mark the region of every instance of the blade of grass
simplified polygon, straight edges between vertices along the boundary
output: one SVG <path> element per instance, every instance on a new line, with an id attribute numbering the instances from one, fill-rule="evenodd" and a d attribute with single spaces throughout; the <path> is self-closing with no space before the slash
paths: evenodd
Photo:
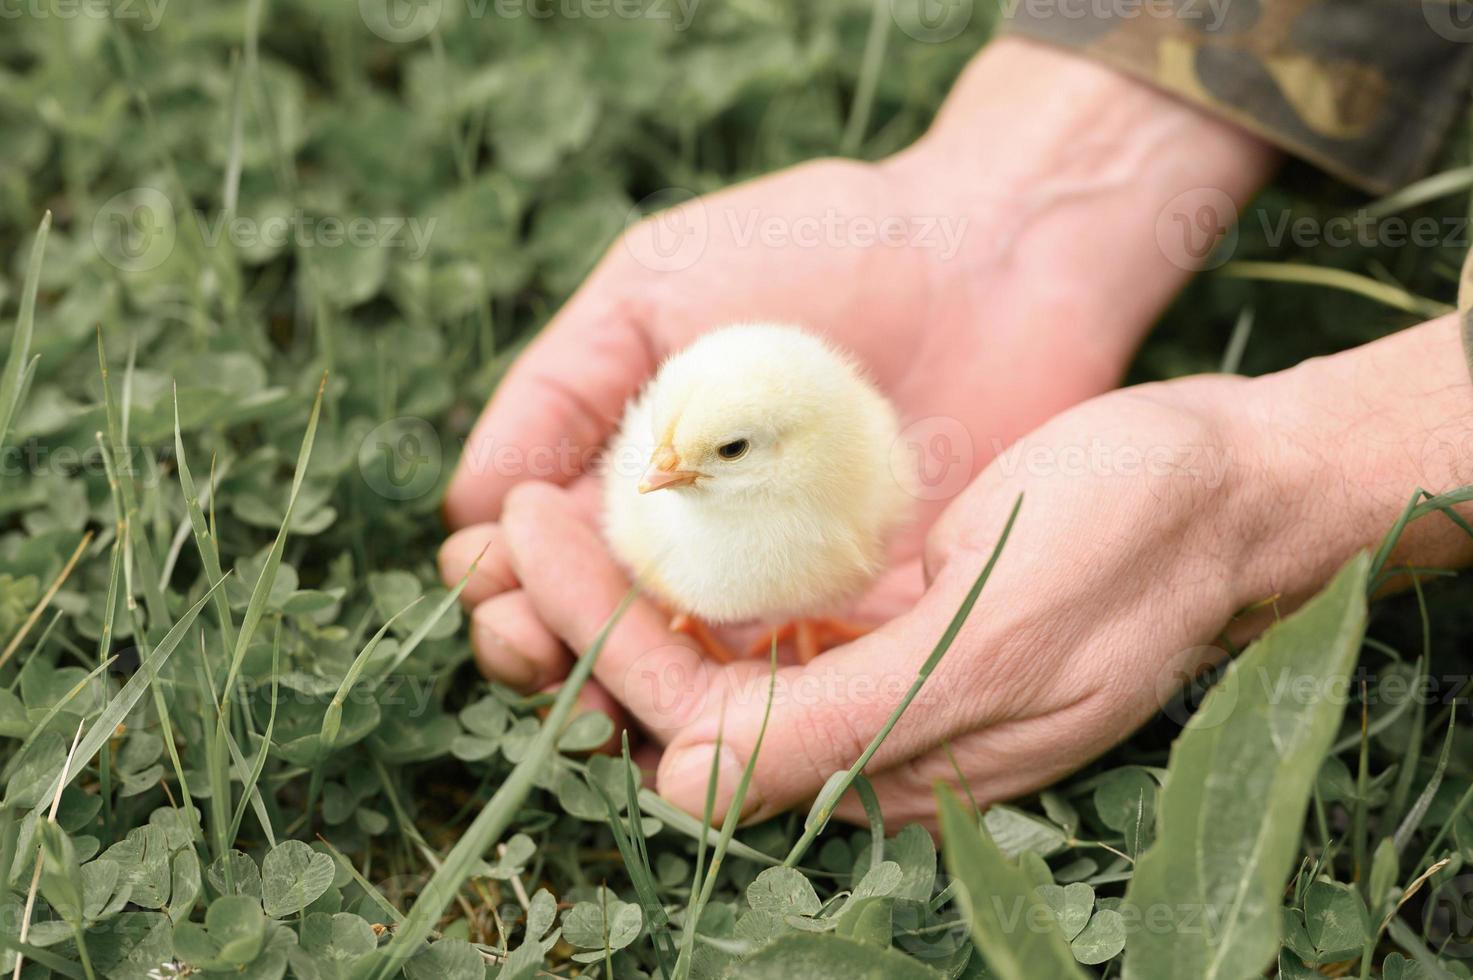
<path id="1" fill-rule="evenodd" d="M 317 839 L 323 844 L 338 863 L 354 880 L 360 887 L 367 898 L 371 901 L 393 921 L 400 924 L 404 919 L 404 915 L 383 896 L 377 887 L 370 883 L 356 867 L 350 862 L 346 856 L 324 837 L 318 835 Z"/>
<path id="2" fill-rule="evenodd" d="M 395 621 L 417 605 L 423 599 L 420 595 L 390 617 L 360 650 L 344 676 L 333 698 L 325 712 L 320 731 L 320 739 L 324 754 L 332 749 L 340 729 L 343 705 L 378 645 Z"/>
<path id="3" fill-rule="evenodd" d="M 660 900 L 641 825 L 639 807 L 631 801 L 636 801 L 633 767 L 629 752 L 628 736 L 626 731 L 622 739 L 622 759 L 625 766 L 627 799 L 632 802 L 628 809 L 628 828 L 620 817 L 617 804 L 598 780 L 590 779 L 589 783 L 604 802 L 616 846 L 623 860 L 642 907 L 661 976 L 668 978 L 676 960 L 676 952 L 671 941 L 669 919 Z"/>
<path id="4" fill-rule="evenodd" d="M 1427 947 L 1405 922 L 1400 919 L 1393 919 L 1389 926 L 1389 931 L 1394 941 L 1405 950 L 1408 954 L 1426 973 L 1430 980 L 1455 980 L 1454 975 L 1444 969 L 1440 959 L 1428 951 Z"/>
<path id="5" fill-rule="evenodd" d="M 1242 261 L 1226 263 L 1216 274 L 1230 278 L 1291 283 L 1331 288 L 1356 294 L 1396 309 L 1428 318 L 1440 316 L 1453 311 L 1454 307 L 1409 292 L 1365 276 L 1343 270 L 1286 262 L 1257 262 Z"/>
<path id="6" fill-rule="evenodd" d="M 674 806 L 650 789 L 640 788 L 638 795 L 639 807 L 643 815 L 659 820 L 665 828 L 684 835 L 698 842 L 703 839 L 712 844 L 719 835 L 717 830 L 702 827 L 701 821 Z M 771 867 L 782 865 L 781 859 L 756 849 L 739 841 L 734 840 L 727 846 L 730 853 L 745 860 Z M 805 874 L 833 877 L 832 873 L 818 869 L 801 867 Z"/>
<path id="7" fill-rule="evenodd" d="M 1242 310 L 1236 322 L 1219 366 L 1219 372 L 1229 374 L 1235 374 L 1239 372 L 1243 355 L 1252 330 L 1254 315 L 1253 309 L 1249 307 Z"/>
<path id="8" fill-rule="evenodd" d="M 1370 725 L 1368 731 L 1371 736 L 1377 735 L 1394 725 L 1412 706 L 1413 698 L 1407 698 L 1398 702 L 1388 711 Z M 1361 736 L 1358 730 L 1337 741 L 1332 747 L 1329 754 L 1338 755 L 1345 753 L 1359 744 Z"/>
<path id="9" fill-rule="evenodd" d="M 178 621 L 152 650 L 146 654 L 139 668 L 110 701 L 82 738 L 78 751 L 78 759 L 83 766 L 110 738 L 151 685 L 152 679 L 169 658 L 187 633 L 203 606 L 210 598 L 217 584 L 185 611 Z"/>
<path id="10" fill-rule="evenodd" d="M 226 736 L 228 730 L 223 717 L 222 698 L 216 695 L 204 632 L 200 633 L 198 676 L 200 697 L 208 699 L 208 708 L 201 706 L 201 713 L 211 715 L 203 719 L 204 767 L 206 778 L 210 788 L 208 803 L 210 818 L 206 829 L 213 842 L 213 850 L 216 858 L 228 858 L 230 839 L 226 837 L 231 804 L 231 784 L 228 768 Z M 236 886 L 234 862 L 227 859 L 220 861 L 227 893 L 233 892 Z"/>
<path id="11" fill-rule="evenodd" d="M 423 641 L 429 633 L 455 603 L 476 570 L 485 550 L 484 548 L 457 583 L 441 600 L 429 616 L 427 616 L 395 652 L 393 659 L 377 670 L 373 677 L 375 687 L 380 684 L 404 663 Z"/>
<path id="12" fill-rule="evenodd" d="M 1370 568 L 1370 581 L 1376 581 L 1408 524 L 1413 520 L 1425 492 L 1419 488 L 1413 492 L 1409 501 L 1383 539 L 1373 556 Z"/>
<path id="13" fill-rule="evenodd" d="M 4 665 L 18 648 L 72 572 L 93 537 L 93 531 L 87 530 L 72 554 L 13 637 L 0 654 L 0 666 Z"/>
<path id="14" fill-rule="evenodd" d="M 35 306 L 45 248 L 52 220 L 52 213 L 48 210 L 44 215 L 36 233 L 27 267 L 16 324 L 4 369 L 0 374 L 0 449 L 4 448 L 4 442 L 15 413 L 21 403 L 30 356 L 29 352 L 34 330 Z"/>
<path id="15" fill-rule="evenodd" d="M 1427 847 L 1415 867 L 1426 868 L 1431 865 L 1434 853 L 1469 806 L 1473 801 L 1473 784 L 1470 784 L 1444 819 L 1437 833 Z"/>
<path id="16" fill-rule="evenodd" d="M 1427 785 L 1407 813 L 1394 834 L 1393 841 L 1398 853 L 1403 851 L 1424 818 L 1441 784 L 1450 760 L 1455 728 L 1455 718 L 1450 718 L 1442 751 L 1437 765 Z"/>
<path id="17" fill-rule="evenodd" d="M 242 796 L 232 817 L 228 837 L 231 842 L 238 839 L 248 800 L 255 810 L 259 822 L 271 846 L 275 847 L 275 837 L 271 823 L 258 789 L 260 780 L 270 753 L 278 705 L 278 691 L 280 640 L 279 627 L 273 642 L 271 704 L 267 727 L 261 738 L 255 762 L 244 776 Z M 237 767 L 245 773 L 244 763 L 232 742 L 231 748 L 237 759 Z"/>
<path id="18" fill-rule="evenodd" d="M 735 833 L 764 739 L 770 717 L 776 686 L 776 644 L 774 639 L 769 664 L 769 684 L 763 718 L 749 758 L 727 809 L 720 836 L 713 847 L 713 852 L 698 897 L 689 905 L 682 934 L 682 943 L 673 973 L 674 980 L 687 980 L 690 974 L 699 920 L 710 899 L 729 844 Z M 708 783 L 707 824 L 717 783 L 720 737 L 719 732 L 714 750 L 712 774 Z"/>
<path id="19" fill-rule="evenodd" d="M 187 776 L 181 760 L 167 701 L 157 683 L 150 683 L 148 687 L 159 719 L 164 745 L 169 757 L 183 797 L 187 825 L 192 833 L 198 822 L 192 794 L 189 789 Z M 119 536 L 123 543 L 124 579 L 127 586 L 127 564 L 133 524 L 126 511 L 125 488 L 131 488 L 131 481 L 120 481 L 111 450 L 98 433 L 98 444 L 118 520 Z M 151 663 L 148 637 L 141 610 L 135 601 L 130 586 L 125 589 L 125 599 L 133 624 L 134 634 L 142 659 L 141 669 Z M 146 576 L 146 583 L 157 589 L 157 582 L 149 582 Z M 154 622 L 163 622 L 162 618 L 154 617 Z M 141 550 L 146 552 L 147 546 L 144 541 Z M 104 390 L 106 394 L 107 385 L 104 377 Z M 150 676 L 151 681 L 157 680 L 156 676 Z M 165 600 L 158 599 L 161 607 Z M 110 395 L 104 395 L 110 403 Z"/>
<path id="20" fill-rule="evenodd" d="M 889 0 L 873 0 L 871 18 L 851 107 L 839 145 L 839 155 L 854 156 L 859 149 L 868 126 L 881 73 L 893 18 Z"/>
<path id="21" fill-rule="evenodd" d="M 31 841 L 37 852 L 33 873 L 26 899 L 18 936 L 19 942 L 24 943 L 28 937 L 31 920 L 40 883 L 44 860 L 44 851 L 42 847 L 38 810 L 37 830 Z M 54 822 L 58 811 L 62 795 L 69 782 L 81 739 L 84 722 L 79 722 L 74 738 L 57 779 L 46 819 Z M 13 980 L 19 980 L 24 962 L 24 957 L 18 955 L 13 972 Z M 82 756 L 83 763 L 88 756 Z"/>
<path id="22" fill-rule="evenodd" d="M 362 648 L 350 666 L 325 712 L 320 729 L 318 755 L 319 762 L 324 762 L 334 747 L 340 730 L 343 707 L 347 697 L 377 646 L 397 619 L 421 601 L 422 596 L 416 598 L 389 618 Z M 313 767 L 307 794 L 306 814 L 312 814 L 325 777 L 325 766 L 320 764 Z"/>
<path id="23" fill-rule="evenodd" d="M 549 714 L 524 756 L 451 850 L 440 869 L 432 875 L 390 942 L 380 949 L 369 975 L 382 980 L 396 973 L 429 935 L 440 916 L 486 853 L 500 838 L 531 791 L 539 771 L 545 768 L 555 751 L 557 739 L 572 714 L 577 696 L 587 681 L 613 627 L 637 595 L 637 587 L 630 590 L 598 634 L 589 649 L 579 658 L 557 695 Z"/>
<path id="24" fill-rule="evenodd" d="M 944 750 L 953 771 L 957 778 L 958 785 L 966 795 L 968 802 L 972 809 L 974 817 L 981 820 L 982 810 L 955 756 L 949 739 L 943 745 Z"/>
<path id="25" fill-rule="evenodd" d="M 1425 698 L 1414 698 L 1415 703 L 1410 732 L 1397 777 L 1387 809 L 1388 822 L 1402 818 L 1421 756 L 1421 748 L 1425 731 L 1427 707 Z M 1420 576 L 1412 574 L 1411 579 L 1418 605 L 1422 634 L 1422 653 L 1417 662 L 1416 678 L 1418 683 L 1411 689 L 1421 690 L 1420 683 L 1430 663 L 1431 648 L 1430 620 Z"/>
<path id="26" fill-rule="evenodd" d="M 623 733 L 622 754 L 625 761 L 625 799 L 629 800 L 629 832 L 626 836 L 636 853 L 635 860 L 624 859 L 627 867 L 639 869 L 639 879 L 636 884 L 641 893 L 650 926 L 650 933 L 655 939 L 655 949 L 661 977 L 668 977 L 675 966 L 675 942 L 670 935 L 670 918 L 661 904 L 650 858 L 650 848 L 645 840 L 644 822 L 639 814 L 639 782 L 635 777 L 635 764 L 629 753 L 629 731 Z M 612 806 L 614 800 L 605 799 Z"/>
<path id="27" fill-rule="evenodd" d="M 1382 218 L 1473 187 L 1473 167 L 1459 167 L 1435 174 L 1409 184 L 1363 208 L 1362 213 L 1374 219 Z"/>
<path id="28" fill-rule="evenodd" d="M 49 708 L 39 721 L 35 723 L 30 733 L 15 752 L 5 763 L 0 778 L 8 780 L 26 759 L 29 752 L 54 719 L 117 658 L 113 656 L 90 671 Z"/>
<path id="29" fill-rule="evenodd" d="M 133 590 L 132 564 L 136 559 L 143 582 L 143 597 L 146 603 L 151 627 L 166 629 L 172 623 L 167 602 L 159 582 L 159 574 L 147 535 L 138 532 L 141 525 L 140 510 L 136 489 L 131 475 L 124 476 L 118 463 L 127 448 L 122 424 L 123 408 L 113 394 L 102 331 L 98 328 L 97 345 L 106 421 L 107 445 L 103 447 L 104 461 L 109 467 L 108 478 L 119 516 L 120 534 L 124 536 L 124 580 L 131 609 Z"/>
<path id="30" fill-rule="evenodd" d="M 713 748 L 712 761 L 704 803 L 700 837 L 698 838 L 695 868 L 690 889 L 685 928 L 686 933 L 692 929 L 692 920 L 699 919 L 699 910 L 696 905 L 696 898 L 703 884 L 708 846 L 714 848 L 720 844 L 721 835 L 717 834 L 715 840 L 711 839 L 719 772 L 718 762 L 724 736 L 724 720 L 725 708 L 723 703 L 722 713 Z M 678 957 L 675 974 L 679 975 L 680 961 Z M 682 948 L 685 943 L 685 932 L 682 937 Z"/>
<path id="31" fill-rule="evenodd" d="M 854 788 L 860 799 L 870 825 L 871 842 L 870 869 L 877 867 L 883 860 L 885 840 L 885 832 L 883 816 L 877 796 L 867 777 L 860 775 L 855 778 Z"/>
<path id="32" fill-rule="evenodd" d="M 234 688 L 250 642 L 262 618 L 281 563 L 294 509 L 310 462 L 316 431 L 319 423 L 327 375 L 323 374 L 319 385 L 299 451 L 282 523 L 251 594 L 233 652 L 221 696 L 227 698 Z"/>
<path id="33" fill-rule="evenodd" d="M 194 804 L 193 795 L 189 788 L 188 777 L 181 757 L 168 702 L 158 682 L 157 669 L 149 652 L 149 645 L 138 610 L 135 605 L 133 612 L 135 634 L 143 660 L 143 667 L 149 675 L 149 690 L 159 719 L 164 746 L 179 784 L 184 806 L 186 825 L 193 836 L 196 828 L 203 825 Z"/>
<path id="34" fill-rule="evenodd" d="M 177 471 L 185 501 L 188 519 L 208 581 L 213 584 L 224 577 L 217 541 L 206 521 L 187 460 L 182 437 L 176 384 L 173 393 L 174 425 L 174 437 Z M 234 625 L 227 598 L 221 592 L 215 602 L 216 616 L 227 646 L 232 648 L 235 640 Z M 213 499 L 213 476 L 210 488 Z"/>
<path id="35" fill-rule="evenodd" d="M 1352 837 L 1354 880 L 1360 884 L 1363 894 L 1368 885 L 1369 869 L 1366 863 L 1366 856 L 1368 845 L 1368 822 L 1369 736 L 1369 708 L 1365 682 L 1361 683 L 1361 735 L 1356 778 L 1356 797 L 1352 811 Z"/>
<path id="36" fill-rule="evenodd" d="M 967 595 L 932 652 L 919 670 L 915 680 L 887 721 L 849 770 L 832 776 L 821 791 L 805 821 L 804 832 L 784 860 L 784 865 L 795 866 L 826 825 L 834 809 L 856 777 L 860 775 L 950 647 L 983 590 L 1007 542 L 1023 502 L 1021 493 L 1013 506 L 994 549 Z"/>
<path id="37" fill-rule="evenodd" d="M 56 973 L 77 980 L 87 980 L 87 975 L 80 964 L 66 959 L 49 950 L 20 941 L 4 932 L 0 932 L 0 948 L 17 953 L 23 958 L 27 958 Z"/>
<path id="38" fill-rule="evenodd" d="M 100 663 L 106 660 L 112 646 L 116 608 L 121 578 L 121 567 L 122 555 L 121 542 L 115 538 L 113 545 L 106 600 L 97 649 L 97 658 Z M 99 755 L 99 792 L 103 805 L 104 830 L 111 832 L 113 825 L 113 804 L 111 786 L 111 745 L 105 742 Z"/>

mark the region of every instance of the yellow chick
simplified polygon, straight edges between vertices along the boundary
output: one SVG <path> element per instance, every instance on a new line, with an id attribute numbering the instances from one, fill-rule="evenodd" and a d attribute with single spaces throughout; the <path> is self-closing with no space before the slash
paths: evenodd
<path id="1" fill-rule="evenodd" d="M 856 632 L 825 616 L 859 594 L 883 566 L 888 535 L 903 518 L 907 496 L 891 463 L 897 440 L 897 413 L 851 357 L 796 327 L 754 323 L 715 330 L 668 359 L 640 395 L 630 402 L 612 450 L 605 482 L 605 533 L 615 554 L 678 616 L 676 626 L 692 633 L 719 660 L 730 656 L 703 624 L 748 621 L 783 622 L 779 638 L 793 635 L 800 661 L 815 655 L 825 630 L 830 638 L 850 639 Z M 753 646 L 766 651 L 769 638 Z"/>

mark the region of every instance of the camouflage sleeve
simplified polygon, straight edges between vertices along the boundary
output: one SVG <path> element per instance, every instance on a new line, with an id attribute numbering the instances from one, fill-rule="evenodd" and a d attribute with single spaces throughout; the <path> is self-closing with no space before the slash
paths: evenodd
<path id="1" fill-rule="evenodd" d="M 1004 0 L 1008 30 L 1026 37 L 1071 47 L 1225 116 L 1267 140 L 1367 190 L 1385 193 L 1420 175 L 1431 162 L 1456 111 L 1465 103 L 1473 49 L 1473 18 L 1467 17 L 1466 0 Z"/>

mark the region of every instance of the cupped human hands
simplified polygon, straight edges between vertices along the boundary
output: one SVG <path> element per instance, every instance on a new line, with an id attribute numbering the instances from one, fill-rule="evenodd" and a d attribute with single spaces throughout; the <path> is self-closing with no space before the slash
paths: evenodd
<path id="1" fill-rule="evenodd" d="M 479 665 L 488 676 L 527 692 L 558 684 L 612 605 L 603 601 L 628 587 L 599 540 L 597 459 L 629 399 L 653 374 L 660 360 L 704 331 L 747 319 L 790 322 L 825 336 L 857 357 L 897 407 L 920 479 L 913 519 L 893 544 L 890 568 L 847 615 L 886 626 L 856 646 L 863 653 L 905 637 L 910 653 L 893 657 L 888 688 L 934 640 L 936 619 L 955 597 L 949 585 L 976 574 L 945 558 L 960 546 L 931 533 L 942 511 L 972 514 L 977 540 L 997 532 L 1003 489 L 979 503 L 971 479 L 994 455 L 1052 416 L 1116 384 L 1138 340 L 1190 272 L 1161 250 L 1154 227 L 1165 206 L 1186 188 L 1210 184 L 1244 197 L 1269 170 L 1273 155 L 1254 139 L 1104 67 L 1011 38 L 991 45 L 962 77 L 931 133 L 913 147 L 881 163 L 817 161 L 673 207 L 632 227 L 508 372 L 469 438 L 445 499 L 445 517 L 455 532 L 441 549 L 441 572 L 454 582 L 481 557 L 464 590 Z M 641 700 L 627 650 L 672 648 L 655 673 L 688 668 L 705 678 L 713 670 L 667 630 L 668 612 L 635 605 L 584 699 L 650 735 L 642 760 L 654 766 L 661 746 L 681 736 L 694 749 L 684 708 L 719 704 L 699 695 L 668 717 L 660 688 Z M 762 785 L 767 809 L 801 798 L 811 778 Z M 871 658 L 843 649 L 821 658 L 824 673 L 855 663 L 871 674 Z M 819 770 L 851 739 L 840 739 L 807 768 Z M 673 754 L 661 761 L 662 787 L 675 787 Z M 757 677 L 764 667 L 734 664 L 730 679 Z M 692 674 L 696 691 L 727 690 L 719 671 L 708 688 Z M 848 715 L 858 733 L 870 711 Z"/>
<path id="2" fill-rule="evenodd" d="M 1317 589 L 1353 551 L 1374 544 L 1395 519 L 1410 487 L 1447 490 L 1473 477 L 1458 447 L 1473 444 L 1473 400 L 1455 324 L 1449 317 L 1346 353 L 1261 379 L 1204 376 L 1116 391 L 1068 410 L 1008 447 L 952 502 L 929 530 L 916 569 L 919 594 L 874 632 L 803 665 L 783 665 L 776 672 L 771 722 L 757 758 L 745 815 L 763 817 L 811 799 L 831 773 L 853 764 L 899 703 L 988 558 L 1020 494 L 1022 513 L 980 599 L 939 666 L 876 754 L 868 771 L 888 818 L 934 823 L 933 783 L 963 777 L 979 801 L 1003 799 L 1046 785 L 1114 744 L 1167 703 L 1184 678 L 1227 654 L 1226 634 L 1241 643 Z M 668 614 L 643 598 L 632 604 L 611 634 L 594 670 L 605 703 L 646 738 L 641 761 L 656 770 L 658 791 L 687 810 L 700 813 L 720 733 L 718 804 L 726 803 L 754 750 L 768 698 L 769 669 L 762 659 L 717 666 L 668 628 Z M 528 611 L 559 649 L 586 650 L 630 586 L 572 491 L 533 481 L 510 492 L 495 538 Z M 1468 542 L 1450 521 L 1409 527 L 1392 563 L 1457 566 L 1470 559 Z M 838 815 L 863 819 L 852 798 Z"/>

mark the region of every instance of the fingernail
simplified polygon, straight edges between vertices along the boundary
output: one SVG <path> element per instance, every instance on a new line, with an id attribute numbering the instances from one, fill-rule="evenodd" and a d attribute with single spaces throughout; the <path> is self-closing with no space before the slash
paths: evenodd
<path id="1" fill-rule="evenodd" d="M 678 750 L 663 761 L 659 769 L 657 780 L 659 791 L 665 798 L 697 818 L 703 814 L 712 770 L 714 743 L 707 743 Z M 730 747 L 722 744 L 717 762 L 717 786 L 713 819 L 719 823 L 733 799 L 746 767 Z M 759 810 L 763 803 L 754 781 L 748 787 L 741 811 L 741 818 L 745 819 Z"/>
<path id="2" fill-rule="evenodd" d="M 477 649 L 483 652 L 483 665 L 493 668 L 488 672 L 494 675 L 494 679 L 514 688 L 523 689 L 532 686 L 537 679 L 538 667 L 504 638 L 492 627 L 483 623 L 477 623 L 478 638 L 476 642 Z"/>

